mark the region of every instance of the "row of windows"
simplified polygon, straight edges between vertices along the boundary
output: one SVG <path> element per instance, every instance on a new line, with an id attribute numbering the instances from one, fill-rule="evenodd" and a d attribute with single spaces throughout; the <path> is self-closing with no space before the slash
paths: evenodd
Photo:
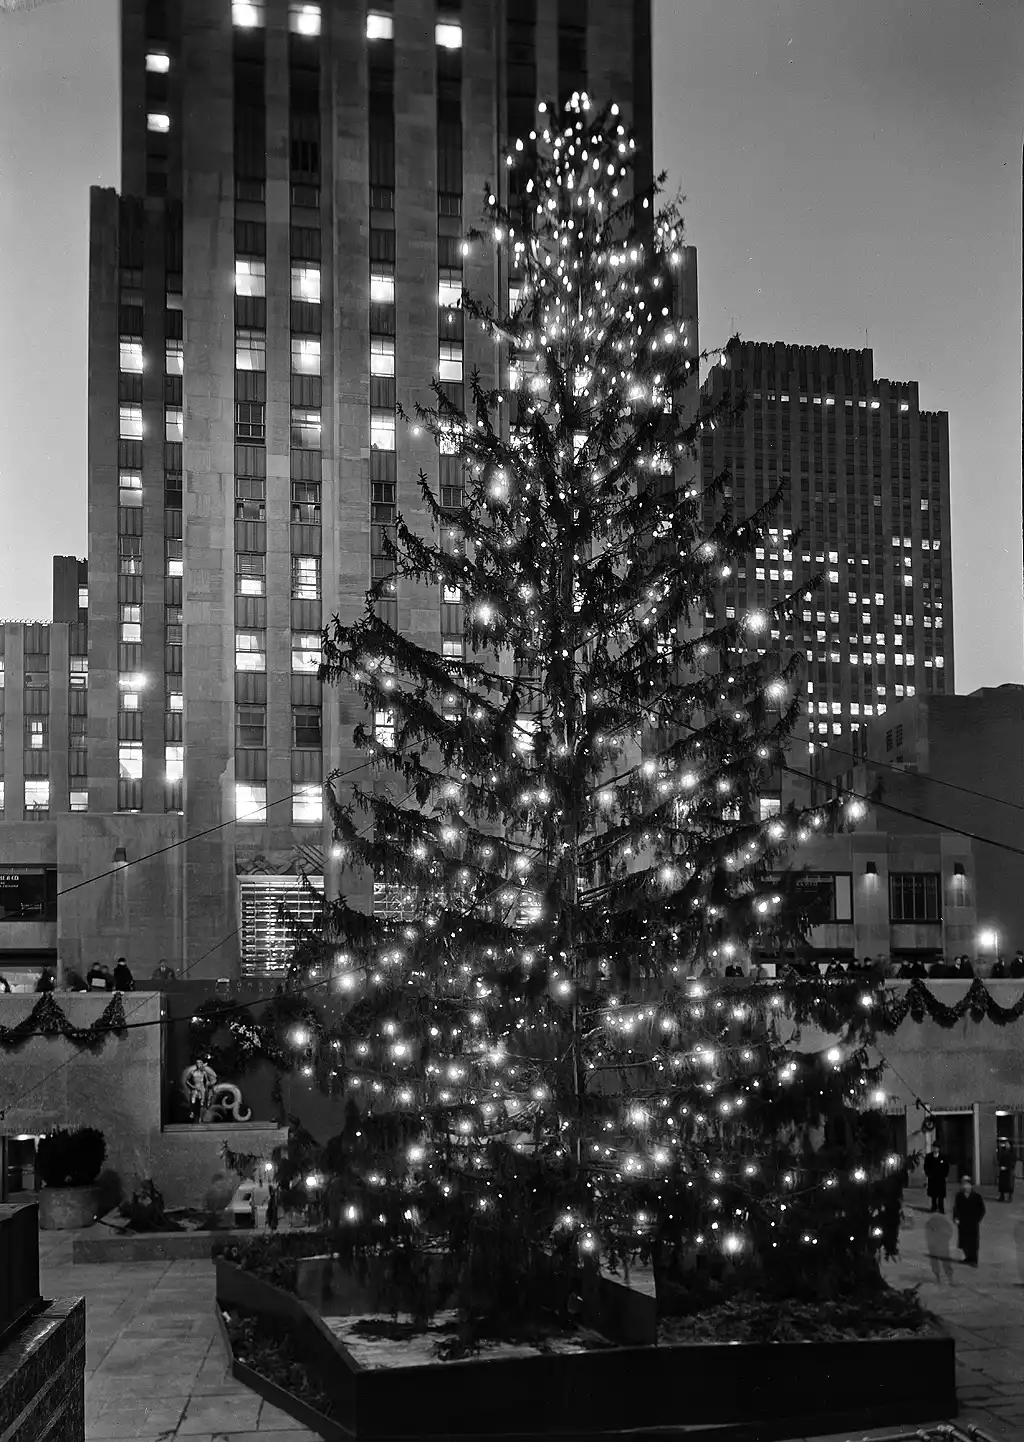
<path id="1" fill-rule="evenodd" d="M 250 257 L 237 257 L 235 263 L 235 294 L 242 297 L 266 297 L 266 262 L 264 258 Z M 291 299 L 310 304 L 321 304 L 321 271 L 319 266 L 293 265 L 291 267 Z"/>
<path id="2" fill-rule="evenodd" d="M 267 787 L 265 783 L 235 782 L 235 820 L 241 824 L 252 825 L 266 825 L 268 820 Z M 291 796 L 291 822 L 296 825 L 320 825 L 323 820 L 323 793 L 319 784 L 296 786 Z"/>
<path id="3" fill-rule="evenodd" d="M 237 705 L 235 716 L 235 744 L 237 749 L 265 750 L 267 742 L 267 705 L 245 703 Z M 292 710 L 292 746 L 298 750 L 319 750 L 322 744 L 322 715 L 320 706 L 294 706 Z"/>
<path id="4" fill-rule="evenodd" d="M 25 778 L 24 785 L 23 817 L 27 820 L 46 820 L 49 816 L 51 801 L 51 785 L 48 778 Z M 88 808 L 88 790 L 78 785 L 69 789 L 69 811 L 74 812 L 86 812 Z M 4 815 L 6 802 L 4 777 L 0 777 L 0 815 Z"/>
<path id="5" fill-rule="evenodd" d="M 796 894 L 812 925 L 852 922 L 853 918 L 853 893 L 852 876 L 848 873 L 809 873 L 797 873 L 793 878 Z M 911 873 L 891 872 L 888 878 L 889 900 L 889 919 L 892 924 L 939 922 L 942 918 L 942 900 L 941 877 L 936 873 Z"/>
<path id="6" fill-rule="evenodd" d="M 262 630 L 236 632 L 235 643 L 235 672 L 266 673 L 267 643 L 267 632 Z M 316 675 L 322 660 L 321 635 L 317 633 L 293 633 L 291 648 L 291 674 Z"/>
<path id="7" fill-rule="evenodd" d="M 141 340 L 123 336 L 119 339 L 119 369 L 124 374 L 142 374 L 144 369 L 143 344 Z M 165 373 L 169 376 L 183 376 L 183 341 L 179 339 L 167 339 L 165 343 Z"/>

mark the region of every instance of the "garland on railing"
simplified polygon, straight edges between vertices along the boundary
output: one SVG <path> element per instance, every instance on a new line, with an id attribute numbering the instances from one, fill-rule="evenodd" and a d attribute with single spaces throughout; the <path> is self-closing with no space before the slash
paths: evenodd
<path id="1" fill-rule="evenodd" d="M 978 1023 L 986 1019 L 1001 1026 L 1020 1020 L 1024 1015 L 1024 989 L 1016 1002 L 1009 1006 L 1002 1005 L 993 996 L 980 978 L 975 978 L 966 993 L 956 1002 L 949 1004 L 941 1000 L 919 979 L 912 980 L 902 995 L 888 993 L 882 1030 L 893 1033 L 910 1016 L 915 1023 L 920 1023 L 927 1017 L 944 1027 L 951 1027 L 966 1016 Z"/>
<path id="2" fill-rule="evenodd" d="M 30 1013 L 20 1022 L 12 1027 L 0 1026 L 0 1046 L 6 1050 L 17 1050 L 35 1036 L 57 1037 L 62 1036 L 76 1046 L 88 1049 L 97 1049 L 109 1034 L 124 1035 L 126 1028 L 126 1021 L 121 993 L 114 994 L 100 1016 L 87 1027 L 77 1027 L 72 1024 L 51 993 L 42 994 Z"/>

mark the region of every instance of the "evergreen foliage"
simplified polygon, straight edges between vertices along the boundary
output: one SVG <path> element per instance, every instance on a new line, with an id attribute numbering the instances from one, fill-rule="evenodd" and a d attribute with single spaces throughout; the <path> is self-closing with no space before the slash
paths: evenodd
<path id="1" fill-rule="evenodd" d="M 542 1311 L 552 1272 L 571 1280 L 580 1267 L 653 1259 L 660 1279 L 722 1269 L 784 1294 L 878 1280 L 877 1254 L 897 1246 L 900 1186 L 866 1060 L 876 1000 L 849 981 L 741 987 L 692 978 L 746 952 L 758 931 L 797 932 L 774 875 L 800 837 L 856 814 L 856 805 L 763 817 L 758 803 L 798 716 L 800 657 L 782 657 L 771 642 L 798 596 L 780 598 L 776 611 L 725 618 L 720 586 L 758 541 L 776 502 L 740 521 L 730 515 L 722 482 L 702 490 L 695 462 L 701 431 L 729 413 L 699 411 L 698 356 L 677 299 L 682 234 L 678 210 L 632 192 L 634 145 L 617 113 L 577 96 L 508 156 L 510 203 L 489 195 L 487 228 L 468 243 L 495 248 L 497 276 L 508 276 L 512 310 L 465 296 L 466 318 L 495 342 L 505 388 L 474 372 L 464 413 L 441 383 L 410 423 L 436 438 L 443 484 L 420 475 L 430 534 L 398 520 L 390 545 L 392 573 L 375 584 L 360 620 L 327 628 L 322 678 L 357 691 L 372 718 L 354 737 L 375 767 L 372 782 L 331 794 L 343 896 L 327 904 L 327 934 L 336 941 L 346 1010 L 334 1034 L 332 1067 L 347 1098 L 346 1125 L 324 1155 L 345 1255 L 368 1264 L 383 1254 L 439 1297 L 453 1291 L 470 1323 Z M 462 606 L 466 647 L 462 657 L 424 648 L 390 624 L 397 588 Z M 344 897 L 375 882 L 373 915 Z M 807 1026 L 819 1039 L 805 1056 L 799 1048 Z"/>

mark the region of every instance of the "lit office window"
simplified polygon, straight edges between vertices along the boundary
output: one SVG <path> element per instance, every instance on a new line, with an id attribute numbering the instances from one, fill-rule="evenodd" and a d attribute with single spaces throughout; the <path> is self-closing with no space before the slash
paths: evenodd
<path id="1" fill-rule="evenodd" d="M 257 28 L 264 26 L 265 16 L 264 0 L 232 0 L 232 20 L 234 25 L 240 28 Z"/>
<path id="2" fill-rule="evenodd" d="M 143 354 L 141 341 L 122 338 L 119 342 L 119 367 L 122 373 L 143 373 Z"/>
<path id="3" fill-rule="evenodd" d="M 241 371 L 261 372 L 266 370 L 266 332 L 242 329 L 236 332 L 235 347 L 235 369 Z"/>
<path id="4" fill-rule="evenodd" d="M 42 750 L 46 748 L 46 724 L 44 720 L 39 718 L 29 720 L 28 727 L 28 743 L 29 749 Z"/>
<path id="5" fill-rule="evenodd" d="M 121 404 L 119 408 L 119 437 L 123 440 L 141 440 L 143 436 L 142 408 L 138 405 Z"/>
<path id="6" fill-rule="evenodd" d="M 266 592 L 265 576 L 266 556 L 261 553 L 240 553 L 236 554 L 236 594 L 243 596 L 264 596 Z"/>
<path id="7" fill-rule="evenodd" d="M 26 779 L 24 783 L 24 808 L 26 816 L 48 813 L 50 805 L 50 784 L 48 779 Z"/>
<path id="8" fill-rule="evenodd" d="M 166 781 L 170 783 L 180 782 L 183 778 L 184 772 L 184 744 L 166 744 L 165 749 Z"/>
<path id="9" fill-rule="evenodd" d="M 266 259 L 251 257 L 242 257 L 235 260 L 235 291 L 238 296 L 261 297 L 266 296 Z"/>
<path id="10" fill-rule="evenodd" d="M 291 298 L 296 301 L 319 304 L 321 299 L 321 272 L 319 267 L 311 266 L 293 265 L 291 269 Z"/>
<path id="11" fill-rule="evenodd" d="M 297 634 L 293 635 L 292 646 L 292 672 L 296 674 L 316 674 L 321 663 L 321 637 L 319 633 Z"/>
<path id="12" fill-rule="evenodd" d="M 441 271 L 438 289 L 438 306 L 443 309 L 455 309 L 461 307 L 463 290 L 461 270 L 448 269 Z"/>
<path id="13" fill-rule="evenodd" d="M 140 472 L 119 472 L 119 504 L 124 507 L 135 508 L 141 507 L 143 498 L 142 487 L 142 477 Z"/>
<path id="14" fill-rule="evenodd" d="M 396 423 L 394 413 L 389 411 L 371 411 L 371 448 L 389 452 L 396 451 Z"/>
<path id="15" fill-rule="evenodd" d="M 165 346 L 165 374 L 170 375 L 183 375 L 183 342 L 179 339 L 167 339 Z"/>
<path id="16" fill-rule="evenodd" d="M 69 808 L 71 812 L 88 812 L 88 790 L 71 790 L 69 794 Z"/>
<path id="17" fill-rule="evenodd" d="M 366 30 L 367 40 L 393 40 L 393 19 L 391 15 L 370 11 L 367 15 Z"/>
<path id="18" fill-rule="evenodd" d="M 321 563 L 319 555 L 292 555 L 292 599 L 312 600 L 321 599 Z"/>
<path id="19" fill-rule="evenodd" d="M 371 337 L 370 348 L 371 374 L 376 376 L 395 377 L 395 343 L 393 339 L 388 337 Z"/>
<path id="20" fill-rule="evenodd" d="M 322 434 L 321 412 L 317 409 L 293 407 L 291 413 L 290 436 L 291 446 L 296 449 L 319 450 L 321 446 Z"/>
<path id="21" fill-rule="evenodd" d="M 291 343 L 292 371 L 297 374 L 320 375 L 321 371 L 321 342 L 319 338 L 293 337 Z"/>
<path id="22" fill-rule="evenodd" d="M 319 825 L 323 820 L 323 795 L 319 785 L 305 785 L 297 787 L 293 792 L 292 801 L 292 824 Z"/>
<path id="23" fill-rule="evenodd" d="M 145 68 L 149 73 L 166 74 L 170 68 L 170 57 L 164 52 L 149 52 L 146 56 Z"/>
<path id="24" fill-rule="evenodd" d="M 375 711 L 374 724 L 374 738 L 378 745 L 387 749 L 394 749 L 396 737 L 395 722 L 395 713 L 390 710 Z"/>
<path id="25" fill-rule="evenodd" d="M 174 407 L 165 408 L 165 440 L 172 443 L 183 441 L 183 409 Z"/>
<path id="26" fill-rule="evenodd" d="M 267 789 L 264 783 L 235 782 L 235 821 L 241 824 L 267 824 Z"/>
<path id="27" fill-rule="evenodd" d="M 235 672 L 266 672 L 265 632 L 237 632 L 235 640 Z"/>
<path id="28" fill-rule="evenodd" d="M 296 3 L 289 5 L 289 28 L 294 33 L 311 37 L 319 36 L 321 32 L 321 11 L 319 5 L 307 3 Z"/>
<path id="29" fill-rule="evenodd" d="M 370 288 L 370 299 L 372 304 L 393 304 L 395 300 L 395 283 L 393 274 L 381 272 L 371 273 Z"/>
<path id="30" fill-rule="evenodd" d="M 461 344 L 441 342 L 439 350 L 439 381 L 444 382 L 452 382 L 461 383 L 463 379 L 463 349 Z"/>
<path id="31" fill-rule="evenodd" d="M 138 741 L 119 742 L 118 751 L 119 777 L 123 780 L 142 780 L 143 763 L 142 743 Z"/>
<path id="32" fill-rule="evenodd" d="M 438 46 L 448 49 L 459 49 L 462 45 L 462 28 L 460 24 L 440 22 L 435 25 L 435 38 Z"/>
<path id="33" fill-rule="evenodd" d="M 158 112 L 149 112 L 147 115 L 147 129 L 151 132 L 164 134 L 169 132 L 170 126 L 170 118 L 167 114 Z"/>

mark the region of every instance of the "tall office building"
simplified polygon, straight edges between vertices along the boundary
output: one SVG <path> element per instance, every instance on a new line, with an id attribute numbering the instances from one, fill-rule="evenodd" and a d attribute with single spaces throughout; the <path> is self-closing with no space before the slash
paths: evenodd
<path id="1" fill-rule="evenodd" d="M 782 485 L 781 503 L 747 569 L 733 580 L 725 602 L 732 613 L 771 604 L 817 575 L 823 583 L 798 605 L 791 625 L 771 630 L 771 639 L 807 654 L 804 744 L 793 745 L 793 769 L 808 767 L 807 753 L 826 745 L 856 753 L 862 748 L 868 722 L 902 698 L 953 693 L 952 582 L 950 544 L 948 416 L 919 409 L 918 384 L 875 378 L 872 352 L 748 342 L 736 348 L 728 368 L 715 367 L 704 386 L 705 397 L 717 399 L 743 391 L 747 407 L 734 423 L 706 433 L 701 470 L 705 484 L 728 468 L 724 499 L 741 519 L 765 504 Z"/>
<path id="2" fill-rule="evenodd" d="M 379 0 L 369 6 L 355 0 L 122 0 L 122 191 L 93 190 L 90 232 L 88 738 L 75 789 L 101 832 L 100 854 L 90 864 L 83 835 L 78 874 L 129 861 L 117 896 L 68 923 L 89 936 L 73 954 L 117 948 L 117 925 L 130 931 L 123 948 L 168 954 L 197 977 L 260 969 L 282 953 L 281 909 L 316 911 L 301 878 L 333 888 L 321 786 L 331 769 L 368 778 L 350 738 L 360 714 L 341 690 L 324 693 L 317 678 L 321 626 L 333 616 L 355 620 L 371 580 L 388 573 L 384 539 L 399 509 L 412 524 L 430 524 L 417 485 L 421 469 L 455 502 L 459 464 L 401 422 L 436 376 L 459 402 L 472 371 L 497 384 L 500 358 L 492 342 L 463 324 L 462 291 L 501 296 L 517 277 L 499 273 L 490 251 L 467 240 L 490 184 L 507 185 L 506 138 L 529 135 L 540 99 L 566 100 L 577 89 L 619 103 L 637 138 L 643 180 L 652 174 L 650 0 Z M 388 619 L 417 640 L 459 655 L 464 624 L 457 598 L 399 585 Z M 686 287 L 695 322 L 695 278 Z"/>

